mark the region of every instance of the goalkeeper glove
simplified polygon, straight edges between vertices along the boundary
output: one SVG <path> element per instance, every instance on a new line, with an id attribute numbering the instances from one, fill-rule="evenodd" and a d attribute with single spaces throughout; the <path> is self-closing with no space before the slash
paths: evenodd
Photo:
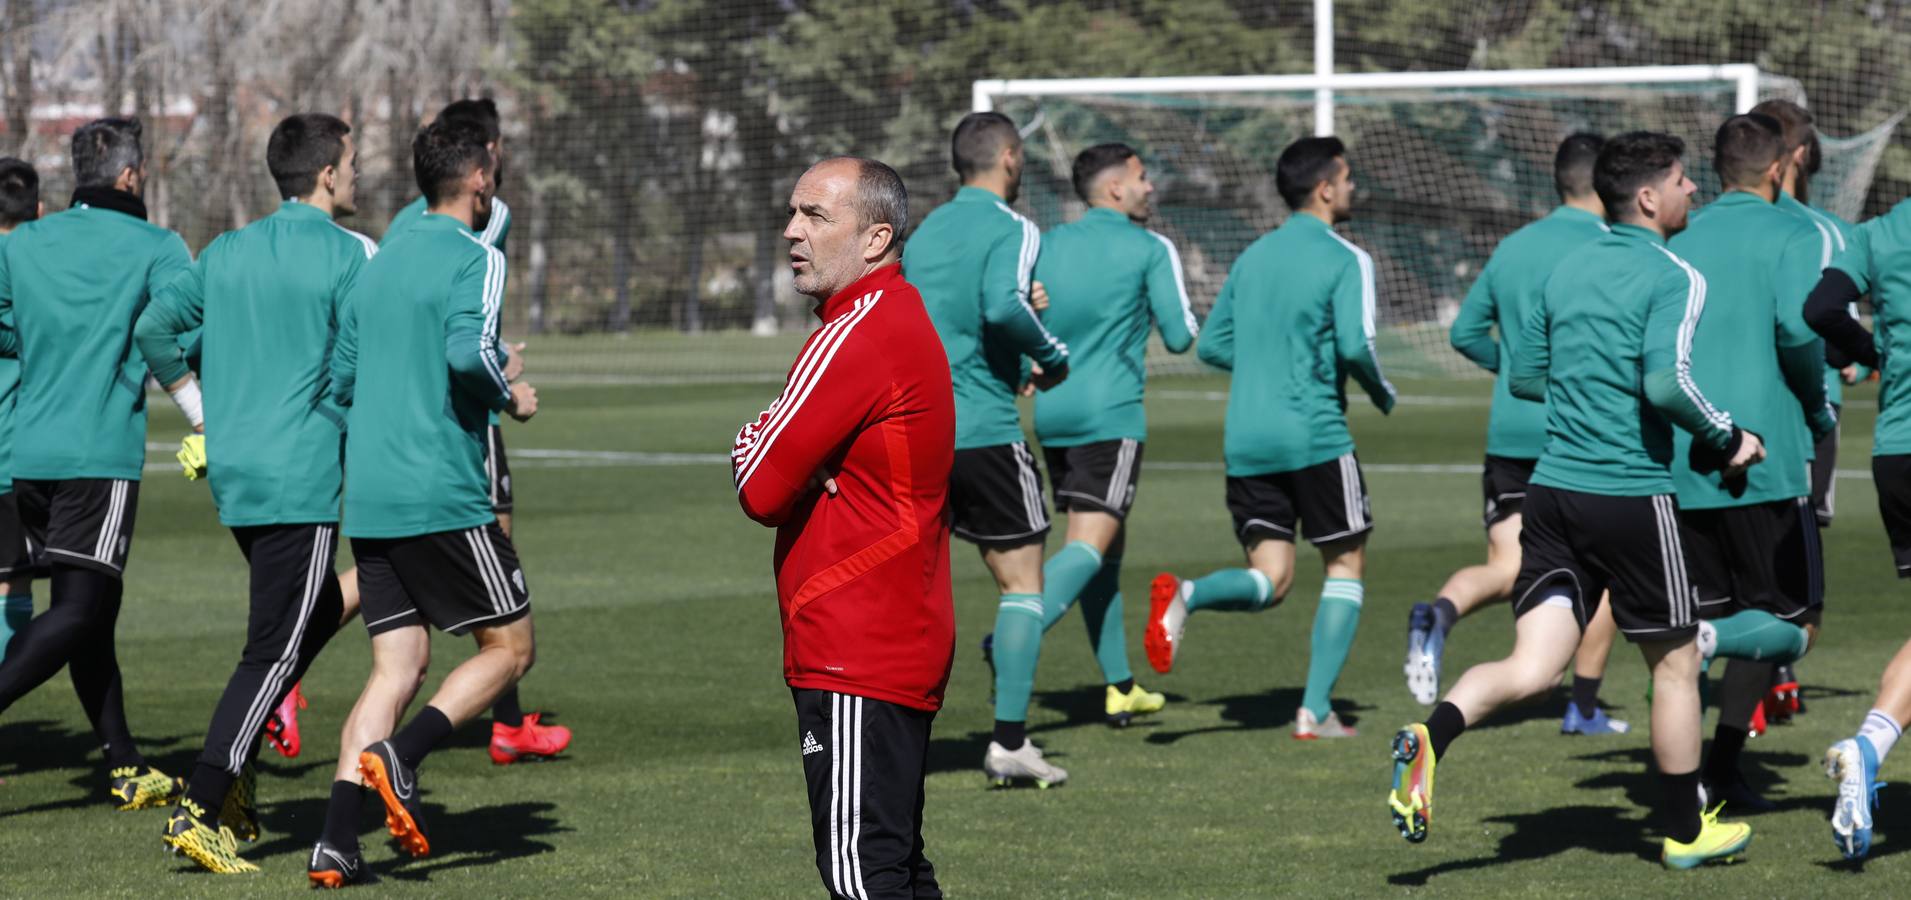
<path id="1" fill-rule="evenodd" d="M 196 480 L 206 475 L 207 469 L 204 436 L 200 434 L 191 434 L 182 439 L 180 451 L 175 455 L 184 470 L 184 475 L 187 480 Z"/>

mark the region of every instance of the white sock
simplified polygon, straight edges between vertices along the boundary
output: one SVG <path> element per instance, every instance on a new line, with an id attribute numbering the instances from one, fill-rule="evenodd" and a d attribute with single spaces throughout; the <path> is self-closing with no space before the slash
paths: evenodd
<path id="1" fill-rule="evenodd" d="M 1703 659 L 1710 660 L 1716 652 L 1718 638 L 1716 628 L 1710 621 L 1700 620 L 1698 624 L 1698 631 L 1696 637 L 1696 643 Z"/>
<path id="2" fill-rule="evenodd" d="M 1881 764 L 1902 733 L 1902 726 L 1882 710 L 1872 708 L 1866 717 L 1858 732 L 1858 737 L 1869 742 L 1874 749 L 1877 759 Z"/>

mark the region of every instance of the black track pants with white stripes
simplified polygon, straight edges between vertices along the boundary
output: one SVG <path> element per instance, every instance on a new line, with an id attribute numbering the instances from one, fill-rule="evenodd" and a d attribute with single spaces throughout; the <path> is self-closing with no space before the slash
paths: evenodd
<path id="1" fill-rule="evenodd" d="M 213 715 L 199 764 L 235 776 L 254 754 L 263 724 L 338 628 L 342 612 L 342 595 L 334 569 L 337 540 L 336 525 L 303 524 L 242 527 L 232 529 L 250 568 L 250 606 L 245 647 Z"/>
<path id="2" fill-rule="evenodd" d="M 792 689 L 798 720 L 797 735 L 807 782 L 818 870 L 831 897 L 852 900 L 943 897 L 931 863 L 924 857 L 921 830 L 927 752 L 934 714 L 874 699 L 813 689 Z"/>

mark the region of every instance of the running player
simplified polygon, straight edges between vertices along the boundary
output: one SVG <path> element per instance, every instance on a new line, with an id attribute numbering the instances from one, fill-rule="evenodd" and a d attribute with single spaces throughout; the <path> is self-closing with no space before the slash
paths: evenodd
<path id="1" fill-rule="evenodd" d="M 0 610 L 0 659 L 4 659 L 11 637 L 22 629 L 33 615 L 31 581 L 37 569 L 43 576 L 44 566 L 36 566 L 22 530 L 8 467 L 11 459 L 12 421 L 18 394 L 19 363 L 16 357 L 0 357 L 0 484 L 6 492 L 0 494 L 0 594 L 4 594 L 4 608 Z M 31 165 L 14 157 L 0 158 L 0 248 L 4 247 L 6 237 L 22 224 L 38 219 L 43 213 L 38 175 Z"/>
<path id="2" fill-rule="evenodd" d="M 14 493 L 26 539 L 43 553 L 50 568 L 51 605 L 16 635 L 0 668 L 0 712 L 65 667 L 103 749 L 110 772 L 110 792 L 122 810 L 159 806 L 175 800 L 184 782 L 148 766 L 135 746 L 126 721 L 116 649 L 116 629 L 145 453 L 146 423 L 143 383 L 148 368 L 133 353 L 131 330 L 150 296 L 191 263 L 180 235 L 145 221 L 142 125 L 134 118 L 106 118 L 82 125 L 71 139 L 76 188 L 69 210 L 19 226 L 0 249 L 0 355 L 20 359 L 20 383 L 12 430 Z"/>
<path id="3" fill-rule="evenodd" d="M 523 713 L 517 687 L 514 683 L 502 692 L 492 708 L 493 722 L 489 753 L 494 764 L 507 765 L 521 760 L 546 758 L 564 752 L 573 737 L 567 726 L 543 724 L 541 713 Z M 513 491 L 500 417 L 494 411 L 489 417 L 484 449 L 489 494 L 501 531 L 509 538 L 513 533 Z M 498 110 L 490 98 L 456 100 L 445 107 L 434 121 L 466 122 L 482 129 L 498 169 L 492 185 L 501 184 L 504 170 L 503 138 Z M 296 688 L 283 702 L 269 724 L 269 735 L 287 756 L 296 756 L 298 751 L 297 712 L 305 703 Z M 505 250 L 511 219 L 510 208 L 501 198 L 493 197 L 490 214 L 476 226 L 480 239 L 501 251 Z M 403 208 L 390 222 L 380 243 L 388 243 L 424 221 L 428 207 L 422 196 Z M 347 621 L 357 612 L 356 570 L 344 574 Z M 515 364 L 521 368 L 523 344 L 508 347 Z"/>
<path id="4" fill-rule="evenodd" d="M 157 377 L 194 422 L 205 422 L 206 469 L 222 524 L 230 527 L 250 570 L 251 599 L 245 647 L 214 711 L 201 756 L 164 834 L 164 841 L 210 871 L 231 874 L 258 870 L 238 855 L 234 840 L 256 840 L 259 830 L 253 804 L 258 737 L 266 718 L 341 625 L 342 600 L 334 566 L 342 478 L 340 446 L 344 415 L 327 390 L 328 364 L 340 302 L 377 246 L 370 238 L 334 224 L 355 211 L 355 147 L 348 124 L 328 114 L 301 114 L 280 121 L 267 141 L 267 165 L 284 201 L 277 213 L 213 240 L 190 269 L 156 294 L 134 329 L 138 346 Z M 204 391 L 187 368 L 178 338 L 202 326 Z"/>
<path id="5" fill-rule="evenodd" d="M 1133 716 L 1158 712 L 1166 698 L 1137 686 L 1129 666 L 1120 582 L 1126 518 L 1135 499 L 1146 429 L 1143 399 L 1147 341 L 1151 319 L 1169 352 L 1182 353 L 1192 346 L 1197 327 L 1185 290 L 1178 253 L 1168 238 L 1145 228 L 1153 187 L 1140 156 L 1124 144 L 1103 144 L 1084 149 L 1073 162 L 1072 180 L 1077 194 L 1090 207 L 1082 218 L 1045 234 L 1035 276 L 1048 289 L 1049 307 L 1044 317 L 1053 334 L 1071 348 L 1071 379 L 1035 397 L 1035 428 L 1052 481 L 1056 510 L 1068 514 L 1067 544 L 1044 565 L 1042 629 L 1050 628 L 1079 597 L 1090 642 L 1106 683 L 1104 710 L 1109 724 L 1126 725 Z"/>
<path id="6" fill-rule="evenodd" d="M 1899 578 L 1911 578 L 1911 377 L 1911 248 L 1911 201 L 1903 201 L 1886 214 L 1857 226 L 1847 247 L 1826 270 L 1806 303 L 1805 316 L 1810 325 L 1846 358 L 1880 371 L 1881 383 L 1872 468 L 1882 516 Z M 1911 718 L 1911 642 L 1904 644 L 1885 669 L 1876 701 L 1853 737 L 1834 743 L 1825 756 L 1826 773 L 1840 784 L 1831 820 L 1834 839 L 1846 858 L 1862 858 L 1868 853 L 1872 835 L 1872 812 L 1877 803 L 1878 769 Z M 1849 305 L 1869 291 L 1875 331 L 1870 332 L 1848 315 Z"/>
<path id="7" fill-rule="evenodd" d="M 1044 786 L 1065 783 L 1068 772 L 1046 761 L 1040 749 L 1026 740 L 1026 718 L 1044 617 L 1042 553 L 1049 526 L 1038 470 L 1025 442 L 1015 396 L 1027 384 L 1045 390 L 1061 382 L 1069 373 L 1069 351 L 1044 325 L 1029 302 L 1040 243 L 1037 226 L 1009 208 L 1019 193 L 1024 160 L 1021 136 L 1007 116 L 988 112 L 967 114 L 958 124 L 951 139 L 952 164 L 963 185 L 952 200 L 931 212 L 905 243 L 902 262 L 908 280 L 918 288 L 950 362 L 956 403 L 955 456 L 949 490 L 953 533 L 977 545 L 998 586 L 999 600 L 991 650 L 996 673 L 994 734 L 984 760 L 984 772 L 995 782 L 1027 779 Z"/>
<path id="8" fill-rule="evenodd" d="M 1416 701 L 1429 706 L 1437 700 L 1444 645 L 1454 624 L 1480 606 L 1509 600 L 1520 566 L 1521 510 L 1529 478 L 1545 444 L 1545 405 L 1513 396 L 1504 377 L 1496 378 L 1490 416 L 1483 478 L 1488 551 L 1486 564 L 1464 568 L 1451 575 L 1432 604 L 1416 603 L 1410 611 L 1406 679 Z M 1499 244 L 1465 298 L 1450 331 L 1451 346 L 1484 369 L 1500 375 L 1520 352 L 1517 342 L 1524 316 L 1538 301 L 1553 267 L 1568 253 L 1607 234 L 1603 205 L 1593 187 L 1593 165 L 1605 140 L 1596 134 L 1576 133 L 1563 140 L 1555 153 L 1554 174 L 1561 205 L 1547 216 L 1516 231 Z M 1610 719 L 1598 704 L 1598 692 L 1615 632 L 1609 607 L 1603 603 L 1587 630 L 1575 658 L 1572 696 L 1560 728 L 1565 734 L 1609 734 L 1629 731 L 1628 722 Z"/>
<path id="9" fill-rule="evenodd" d="M 1351 375 L 1384 414 L 1394 408 L 1396 393 L 1381 371 L 1376 350 L 1376 270 L 1369 254 L 1333 231 L 1352 214 L 1355 187 L 1344 145 L 1336 138 L 1304 138 L 1285 148 L 1277 163 L 1277 187 L 1292 213 L 1282 226 L 1254 242 L 1235 263 L 1211 311 L 1199 348 L 1201 360 L 1232 372 L 1225 436 L 1227 503 L 1250 567 L 1222 570 L 1190 581 L 1162 572 L 1151 585 L 1151 608 L 1144 644 L 1152 666 L 1168 673 L 1182 651 L 1186 619 L 1197 610 L 1259 612 L 1281 603 L 1292 581 L 1298 526 L 1321 553 L 1326 576 L 1313 627 L 1308 678 L 1292 737 L 1305 740 L 1354 736 L 1331 708 L 1331 693 L 1354 641 L 1362 604 L 1366 539 L 1373 526 L 1366 489 L 1346 420 L 1345 380 Z"/>
<path id="10" fill-rule="evenodd" d="M 1672 424 L 1691 432 L 1722 459 L 1728 472 L 1739 473 L 1763 457 L 1760 439 L 1708 402 L 1688 374 L 1691 332 L 1705 301 L 1705 279 L 1665 247 L 1664 240 L 1684 227 L 1693 186 L 1681 166 L 1682 142 L 1668 135 L 1634 131 L 1610 139 L 1597 158 L 1594 182 L 1612 224 L 1612 233 L 1571 253 L 1554 271 L 1541 298 L 1522 325 L 1521 352 L 1505 373 L 1515 396 L 1546 401 L 1548 441 L 1534 472 L 1523 509 L 1521 572 L 1515 590 L 1516 644 L 1509 658 L 1469 668 L 1425 722 L 1399 730 L 1393 741 L 1394 778 L 1388 801 L 1395 824 L 1409 841 L 1425 840 L 1432 809 L 1435 765 L 1464 730 L 1497 710 L 1550 690 L 1573 655 L 1603 593 L 1621 632 L 1640 646 L 1653 677 L 1651 744 L 1663 791 L 1664 864 L 1682 869 L 1741 852 L 1751 839 L 1749 826 L 1716 822 L 1716 812 L 1703 812 L 1699 785 L 1700 723 L 1696 605 L 1686 579 L 1672 492 Z"/>
<path id="11" fill-rule="evenodd" d="M 485 480 L 483 448 L 487 411 L 502 410 L 523 421 L 537 412 L 536 393 L 528 384 L 512 382 L 496 327 L 506 273 L 504 256 L 473 232 L 488 208 L 493 164 L 484 131 L 466 122 L 437 122 L 414 140 L 415 175 L 432 213 L 365 264 L 343 306 L 330 370 L 332 395 L 348 410 L 343 531 L 353 540 L 365 626 L 372 637 L 373 673 L 342 730 L 340 758 L 322 836 L 309 859 L 308 878 L 331 888 L 363 879 L 358 847 L 359 778 L 382 799 L 388 830 L 408 854 L 424 857 L 431 848 L 419 810 L 418 765 L 454 727 L 479 713 L 531 666 L 535 652 L 528 589 L 512 543 L 497 527 Z M 425 677 L 430 647 L 428 625 L 453 634 L 475 633 L 480 650 L 448 674 L 427 706 L 394 734 L 394 729 Z"/>
<path id="12" fill-rule="evenodd" d="M 1849 243 L 1854 226 L 1810 201 L 1811 180 L 1822 164 L 1821 146 L 1811 112 L 1789 100 L 1774 99 L 1758 104 L 1750 111 L 1772 117 L 1782 125 L 1786 150 L 1777 206 L 1811 223 L 1821 238 L 1820 269 L 1828 268 Z M 1836 428 L 1818 438 L 1812 452 L 1811 501 L 1820 529 L 1829 527 L 1834 516 L 1836 495 L 1836 466 L 1840 431 Z M 1767 721 L 1783 722 L 1805 710 L 1795 666 L 1788 665 L 1776 666 L 1772 690 L 1755 713 L 1750 734 L 1762 734 Z M 1835 412 L 1841 411 L 1843 386 L 1858 383 L 1868 372 L 1862 367 L 1843 359 L 1825 366 L 1825 392 Z M 1855 301 L 1847 313 L 1856 322 L 1858 311 Z"/>
<path id="13" fill-rule="evenodd" d="M 1672 467 L 1688 570 L 1700 611 L 1733 659 L 1712 699 L 1721 709 L 1704 776 L 1708 796 L 1741 812 L 1775 808 L 1749 786 L 1738 766 L 1754 712 L 1773 681 L 1774 660 L 1789 662 L 1815 636 L 1822 614 L 1822 556 L 1809 500 L 1811 443 L 1835 428 L 1835 416 L 1825 397 L 1823 344 L 1802 320 L 1803 303 L 1822 266 L 1820 234 L 1806 221 L 1775 206 L 1783 154 L 1781 125 L 1769 116 L 1754 114 L 1731 117 L 1717 130 L 1714 163 L 1724 193 L 1691 217 L 1691 226 L 1670 240 L 1668 247 L 1691 265 L 1713 295 L 1731 300 L 1712 304 L 1688 334 L 1690 378 L 1705 386 L 1712 401 L 1732 410 L 1738 424 L 1763 436 L 1767 462 L 1738 477 L 1725 477 L 1715 456 L 1685 432 L 1675 433 L 1676 462 Z"/>

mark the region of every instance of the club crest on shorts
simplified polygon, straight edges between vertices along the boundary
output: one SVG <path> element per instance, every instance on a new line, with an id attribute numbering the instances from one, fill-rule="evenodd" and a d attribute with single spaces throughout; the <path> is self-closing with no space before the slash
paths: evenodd
<path id="1" fill-rule="evenodd" d="M 519 593 L 524 593 L 527 591 L 523 574 L 521 568 L 513 570 L 512 576 L 512 581 Z"/>

